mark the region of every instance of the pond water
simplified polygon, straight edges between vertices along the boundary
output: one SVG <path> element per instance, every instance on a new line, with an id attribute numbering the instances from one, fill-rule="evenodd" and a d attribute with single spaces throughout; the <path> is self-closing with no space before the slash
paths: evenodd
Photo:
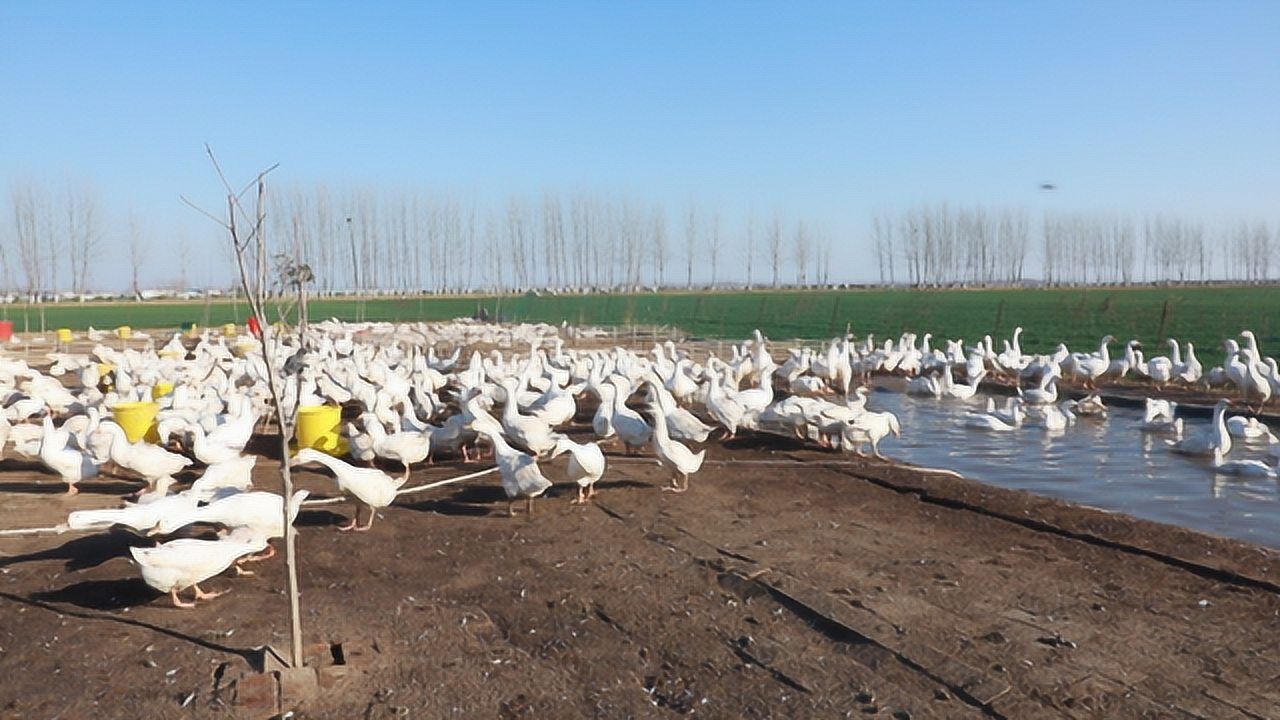
<path id="1" fill-rule="evenodd" d="M 880 387 L 870 397 L 869 408 L 894 411 L 902 422 L 902 439 L 888 438 L 880 448 L 885 455 L 923 466 L 949 469 L 967 477 L 1005 487 L 1014 488 L 1272 547 L 1280 549 L 1280 486 L 1275 479 L 1228 477 L 1215 473 L 1208 458 L 1187 457 L 1171 452 L 1165 442 L 1172 436 L 1141 431 L 1142 409 L 1111 406 L 1105 419 L 1079 418 L 1074 425 L 1054 434 L 1030 423 L 1015 431 L 1001 433 L 964 428 L 963 418 L 967 411 L 982 411 L 986 395 L 967 401 L 920 398 Z M 1267 442 L 1235 440 L 1229 459 L 1267 459 Z M 1185 417 L 1185 432 L 1192 433 L 1207 425 L 1210 419 Z"/>

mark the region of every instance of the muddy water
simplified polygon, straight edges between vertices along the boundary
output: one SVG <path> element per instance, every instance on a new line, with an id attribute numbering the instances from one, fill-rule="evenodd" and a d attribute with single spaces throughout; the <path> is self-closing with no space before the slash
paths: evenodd
<path id="1" fill-rule="evenodd" d="M 895 411 L 902 423 L 902 439 L 889 439 L 881 446 L 884 454 L 916 464 L 952 470 L 974 479 L 1199 530 L 1280 548 L 1280 487 L 1274 479 L 1226 477 L 1215 473 L 1208 459 L 1186 457 L 1170 452 L 1165 442 L 1169 436 L 1142 432 L 1140 409 L 1111 406 L 1105 419 L 1079 418 L 1073 426 L 1055 434 L 1035 425 L 1004 433 L 971 430 L 962 426 L 965 412 L 983 410 L 985 396 L 967 402 L 913 397 L 880 387 L 871 397 L 870 407 Z M 1236 439 L 1229 459 L 1266 459 L 1267 443 Z M 1209 423 L 1207 418 L 1184 418 L 1187 432 L 1195 432 Z M 1040 421 L 1032 414 L 1027 425 Z"/>

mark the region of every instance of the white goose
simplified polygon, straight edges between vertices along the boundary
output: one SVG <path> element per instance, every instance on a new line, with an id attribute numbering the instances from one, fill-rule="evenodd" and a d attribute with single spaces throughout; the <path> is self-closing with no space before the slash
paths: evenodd
<path id="1" fill-rule="evenodd" d="M 109 438 L 109 457 L 117 466 L 137 474 L 150 485 L 154 485 L 158 479 L 173 476 L 192 464 L 192 460 L 142 440 L 135 443 L 130 443 L 123 429 L 113 421 L 103 420 L 99 425 L 99 432 Z"/>
<path id="2" fill-rule="evenodd" d="M 1255 440 L 1266 439 L 1270 442 L 1280 442 L 1272 433 L 1267 425 L 1256 418 L 1240 416 L 1233 416 L 1225 419 L 1227 430 L 1231 437 L 1249 440 Z"/>
<path id="3" fill-rule="evenodd" d="M 516 497 L 525 497 L 527 514 L 533 515 L 534 499 L 551 487 L 552 483 L 544 477 L 537 463 L 537 459 L 512 447 L 497 429 L 485 423 L 479 423 L 477 429 L 494 447 L 495 460 L 500 472 L 503 489 L 508 498 L 508 516 L 515 516 L 514 502 Z"/>
<path id="4" fill-rule="evenodd" d="M 949 383 L 947 389 L 949 396 L 956 399 L 967 400 L 976 396 L 981 382 L 986 374 L 985 368 L 977 373 L 964 384 Z M 950 377 L 950 369 L 943 370 L 946 377 Z"/>
<path id="5" fill-rule="evenodd" d="M 231 490 L 242 492 L 249 490 L 252 486 L 252 472 L 256 464 L 257 456 L 247 455 L 208 466 L 200 477 L 195 480 L 187 492 L 202 501 L 207 501 L 220 491 Z"/>
<path id="6" fill-rule="evenodd" d="M 514 378 L 509 378 L 503 381 L 502 386 L 506 392 L 506 400 L 501 418 L 505 433 L 513 441 L 535 455 L 540 456 L 549 452 L 555 447 L 556 435 L 548 424 L 539 418 L 520 414 L 518 410 L 518 381 Z"/>
<path id="7" fill-rule="evenodd" d="M 707 367 L 706 376 L 706 381 L 708 389 L 705 406 L 708 414 L 720 424 L 726 431 L 726 440 L 734 437 L 745 415 L 745 410 L 741 403 L 724 392 L 719 376 L 715 370 Z"/>
<path id="8" fill-rule="evenodd" d="M 190 587 L 195 590 L 195 600 L 213 599 L 224 594 L 229 590 L 210 593 L 201 590 L 198 584 L 226 570 L 243 556 L 262 551 L 267 545 L 267 540 L 248 531 L 231 534 L 218 540 L 178 539 L 151 548 L 131 547 L 130 552 L 141 571 L 142 578 L 150 586 L 169 595 L 174 607 L 195 608 L 195 602 L 183 602 L 178 594 Z"/>
<path id="9" fill-rule="evenodd" d="M 596 495 L 595 484 L 602 476 L 606 467 L 604 455 L 597 443 L 592 442 L 580 444 L 573 441 L 566 436 L 560 436 L 551 457 L 553 458 L 567 452 L 569 456 L 567 472 L 568 479 L 578 484 L 578 495 L 572 504 L 584 504 Z"/>
<path id="10" fill-rule="evenodd" d="M 413 464 L 423 462 L 430 455 L 431 445 L 431 436 L 423 433 L 404 431 L 388 434 L 380 421 L 373 415 L 367 413 L 361 416 L 365 429 L 372 441 L 372 451 L 377 457 L 403 464 L 404 472 L 400 483 L 407 481 Z"/>
<path id="11" fill-rule="evenodd" d="M 661 409 L 655 402 L 649 406 L 655 422 L 652 435 L 653 447 L 660 463 L 672 472 L 671 487 L 663 489 L 681 494 L 689 489 L 689 476 L 699 470 L 705 458 L 705 449 L 695 453 L 682 444 L 672 439 L 668 433 L 667 421 Z"/>
<path id="12" fill-rule="evenodd" d="M 1224 454 L 1220 447 L 1212 449 L 1212 464 L 1215 472 L 1219 474 L 1241 477 L 1254 477 L 1277 478 L 1276 468 L 1260 460 L 1251 459 L 1228 461 L 1224 460 Z"/>
<path id="13" fill-rule="evenodd" d="M 275 555 L 274 547 L 269 544 L 269 539 L 285 536 L 285 527 L 283 517 L 283 498 L 276 493 L 256 491 L 231 494 L 214 500 L 208 504 L 180 513 L 169 513 L 161 518 L 156 528 L 158 534 L 170 534 L 186 526 L 199 523 L 221 525 L 233 531 L 243 527 L 254 535 L 268 541 L 266 552 L 260 559 L 266 559 Z M 290 523 L 294 522 L 309 491 L 303 489 L 295 491 L 289 503 Z"/>
<path id="14" fill-rule="evenodd" d="M 901 427 L 897 417 L 891 412 L 883 412 L 865 411 L 854 419 L 846 422 L 841 438 L 842 449 L 848 448 L 857 454 L 861 454 L 863 444 L 869 444 L 875 457 L 882 458 L 878 448 L 879 443 L 890 434 L 901 437 Z"/>
<path id="15" fill-rule="evenodd" d="M 670 436 L 677 440 L 701 443 L 706 441 L 713 428 L 705 424 L 695 416 L 687 410 L 678 406 L 674 398 L 660 383 L 656 375 L 651 375 L 649 382 L 650 398 L 656 401 L 659 409 L 664 415 Z"/>
<path id="16" fill-rule="evenodd" d="M 622 375 L 614 374 L 607 379 L 615 388 L 612 424 L 627 453 L 632 454 L 634 449 L 643 447 L 652 439 L 652 429 L 640 415 L 626 406 L 625 402 L 631 393 L 630 381 Z"/>
<path id="17" fill-rule="evenodd" d="M 1042 375 L 1038 387 L 1028 389 L 1021 391 L 1021 396 L 1028 405 L 1050 405 L 1057 402 L 1058 396 L 1057 382 L 1060 378 L 1060 371 L 1054 366 Z"/>
<path id="18" fill-rule="evenodd" d="M 387 507 L 395 500 L 397 489 L 404 484 L 405 479 L 395 480 L 380 470 L 372 468 L 359 468 L 311 448 L 302 448 L 289 463 L 295 466 L 313 462 L 324 466 L 332 472 L 339 490 L 355 497 L 356 506 L 351 523 L 339 527 L 339 531 L 368 531 L 373 525 L 377 508 Z M 358 525 L 359 512 L 361 504 L 370 508 L 370 516 L 367 525 Z"/>
<path id="19" fill-rule="evenodd" d="M 54 428 L 51 416 L 46 415 L 42 422 L 42 434 L 37 457 L 45 466 L 59 475 L 62 481 L 68 485 L 67 494 L 73 495 L 79 492 L 76 486 L 81 480 L 98 476 L 98 467 L 89 454 L 68 446 L 69 433 Z"/>
<path id="20" fill-rule="evenodd" d="M 1232 446 L 1231 437 L 1227 430 L 1225 422 L 1225 413 L 1230 401 L 1222 398 L 1215 406 L 1212 423 L 1197 433 L 1188 435 L 1177 441 L 1170 443 L 1173 451 L 1181 454 L 1197 456 L 1212 456 L 1216 449 L 1224 455 L 1229 452 Z"/>

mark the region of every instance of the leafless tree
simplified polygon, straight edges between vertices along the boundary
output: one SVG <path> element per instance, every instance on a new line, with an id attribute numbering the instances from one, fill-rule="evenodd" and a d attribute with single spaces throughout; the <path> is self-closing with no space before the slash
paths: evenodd
<path id="1" fill-rule="evenodd" d="M 138 282 L 138 273 L 142 273 L 142 260 L 147 254 L 146 230 L 142 228 L 142 220 L 138 218 L 136 211 L 129 210 L 128 226 L 129 236 L 129 277 L 133 291 L 134 300 L 142 300 L 142 288 Z"/>
<path id="2" fill-rule="evenodd" d="M 668 250 L 667 243 L 667 223 L 665 213 L 661 205 L 655 205 L 651 213 L 652 221 L 652 250 L 656 275 L 656 285 L 664 288 L 666 284 L 666 258 Z"/>
<path id="3" fill-rule="evenodd" d="M 796 277 L 796 283 L 801 287 L 806 287 L 809 282 L 808 276 L 810 252 L 810 240 L 808 232 L 802 220 L 797 225 L 794 236 L 793 260 L 795 265 Z"/>
<path id="4" fill-rule="evenodd" d="M 65 195 L 65 206 L 67 253 L 73 293 L 81 295 L 88 291 L 89 279 L 101 238 L 100 213 L 97 193 L 89 182 L 76 185 L 68 185 Z"/>
<path id="5" fill-rule="evenodd" d="M 51 233 L 48 196 L 42 187 L 32 182 L 12 185 L 11 196 L 18 256 L 25 281 L 25 293 L 29 302 L 39 300 L 43 276 L 44 243 Z"/>
<path id="6" fill-rule="evenodd" d="M 782 263 L 782 225 L 780 216 L 776 211 L 766 232 L 766 240 L 772 272 L 772 287 L 777 288 L 780 284 L 780 275 Z"/>
<path id="7" fill-rule="evenodd" d="M 685 234 L 686 244 L 685 248 L 686 268 L 686 287 L 692 288 L 694 268 L 698 245 L 698 218 L 696 205 L 691 203 L 686 211 Z"/>
<path id="8" fill-rule="evenodd" d="M 710 283 L 712 287 L 716 286 L 718 279 L 718 265 L 722 250 L 721 219 L 720 212 L 717 210 L 712 213 L 708 221 L 707 250 L 710 267 Z"/>

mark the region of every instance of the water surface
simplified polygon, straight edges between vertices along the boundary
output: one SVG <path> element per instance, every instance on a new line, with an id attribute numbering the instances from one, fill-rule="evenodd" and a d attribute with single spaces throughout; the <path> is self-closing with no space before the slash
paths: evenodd
<path id="1" fill-rule="evenodd" d="M 972 479 L 1129 514 L 1139 517 L 1280 548 L 1280 487 L 1274 479 L 1229 477 L 1216 474 L 1207 458 L 1193 458 L 1171 453 L 1165 442 L 1170 436 L 1141 432 L 1141 409 L 1111 406 L 1105 419 L 1081 418 L 1067 430 L 1052 434 L 1041 427 L 1026 426 L 1014 432 L 998 433 L 963 428 L 964 413 L 983 410 L 985 396 L 966 401 L 920 398 L 881 388 L 871 396 L 870 407 L 894 411 L 902 422 L 903 438 L 882 443 L 883 453 L 915 464 L 952 470 Z M 1230 459 L 1266 459 L 1267 444 L 1235 439 Z M 1183 419 L 1188 434 L 1208 425 L 1208 419 L 1187 417 Z"/>

